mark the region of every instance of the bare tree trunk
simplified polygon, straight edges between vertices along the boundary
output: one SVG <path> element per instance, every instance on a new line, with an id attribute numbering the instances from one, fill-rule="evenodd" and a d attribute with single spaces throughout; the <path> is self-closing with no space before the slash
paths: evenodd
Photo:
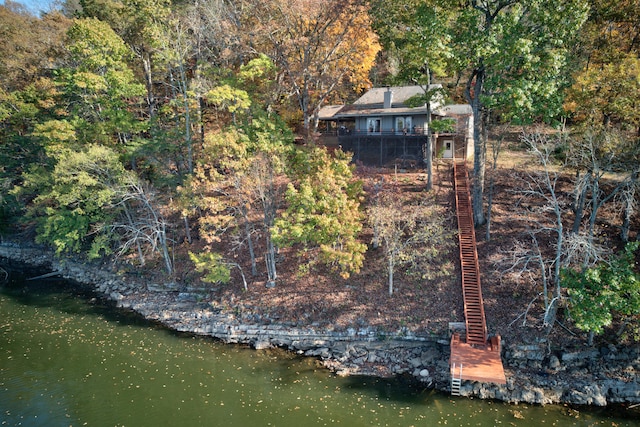
<path id="1" fill-rule="evenodd" d="M 161 227 L 160 229 L 159 240 L 161 245 L 162 251 L 162 255 L 165 262 L 165 267 L 168 273 L 171 274 L 173 273 L 173 266 L 171 258 L 169 251 L 166 233 L 166 224 L 162 219 L 160 222 Z"/>
<path id="2" fill-rule="evenodd" d="M 378 249 L 380 245 L 380 219 L 378 215 L 373 215 L 373 221 L 371 221 L 372 229 L 373 233 L 372 244 L 373 249 Z M 380 203 L 380 194 L 382 190 L 384 185 L 384 181 L 376 182 L 373 186 L 373 195 L 372 199 L 373 201 L 373 206 L 379 207 Z"/>
<path id="3" fill-rule="evenodd" d="M 270 287 L 275 287 L 277 278 L 276 263 L 276 251 L 271 238 L 270 233 L 267 233 L 267 250 L 265 256 L 265 260 L 267 269 L 268 281 L 267 285 Z"/>
<path id="4" fill-rule="evenodd" d="M 433 139 L 430 128 L 429 129 L 426 136 L 427 140 L 426 147 L 426 161 L 427 177 L 426 190 L 431 191 L 433 187 Z M 429 106 L 428 108 L 428 117 L 431 114 Z M 431 126 L 428 123 L 427 126 Z M 427 121 L 430 122 L 430 120 Z"/>
<path id="5" fill-rule="evenodd" d="M 485 74 L 483 65 L 480 65 L 469 78 L 465 90 L 465 97 L 472 107 L 474 124 L 474 153 L 473 186 L 472 203 L 474 222 L 475 226 L 483 225 L 486 221 L 483 206 L 484 181 L 485 173 L 485 155 L 484 126 L 485 115 L 482 110 L 481 102 L 479 97 L 482 92 Z"/>
<path id="6" fill-rule="evenodd" d="M 635 199 L 637 188 L 639 171 L 633 171 L 628 184 L 622 193 L 623 209 L 623 223 L 621 227 L 621 240 L 626 243 L 629 239 L 629 235 L 631 218 L 635 211 L 636 203 Z"/>
<path id="7" fill-rule="evenodd" d="M 136 237 L 135 242 L 135 243 L 139 259 L 142 266 L 146 265 L 145 264 L 145 260 L 141 245 L 140 244 L 140 240 Z M 135 228 L 134 222 L 129 208 L 128 203 L 124 202 L 123 205 L 125 215 L 129 223 L 132 228 Z"/>
<path id="8" fill-rule="evenodd" d="M 594 171 L 591 191 L 592 195 L 591 206 L 591 212 L 589 220 L 588 231 L 588 235 L 591 240 L 594 235 L 594 231 L 598 210 L 601 205 L 600 200 L 600 187 L 599 183 L 601 175 L 598 171 Z"/>
<path id="9" fill-rule="evenodd" d="M 431 129 L 431 119 L 432 111 L 430 98 L 426 104 L 427 115 L 426 116 L 426 136 L 427 140 L 426 147 L 426 157 L 427 179 L 426 190 L 431 191 L 433 187 L 433 137 Z M 430 90 L 431 82 L 431 73 L 429 68 L 425 66 L 425 71 L 427 79 L 427 83 L 426 92 Z"/>
<path id="10" fill-rule="evenodd" d="M 191 117 L 188 94 L 188 85 L 184 68 L 184 64 L 179 64 L 180 80 L 179 84 L 182 97 L 183 97 L 185 113 L 185 140 L 187 148 L 187 168 L 189 173 L 193 173 L 193 152 L 191 130 Z"/>
<path id="11" fill-rule="evenodd" d="M 150 55 L 146 52 L 142 52 L 141 57 L 143 65 L 145 84 L 147 95 L 146 99 L 150 119 L 155 117 L 156 102 L 153 90 L 152 65 Z"/>
<path id="12" fill-rule="evenodd" d="M 489 185 L 488 194 L 487 208 L 486 223 L 485 238 L 487 242 L 491 240 L 491 224 L 493 195 L 494 185 L 494 178 L 495 177 L 491 176 Z"/>
<path id="13" fill-rule="evenodd" d="M 490 181 L 489 185 L 488 194 L 487 212 L 486 225 L 486 241 L 490 241 L 491 220 L 494 189 L 495 173 L 497 169 L 497 163 L 503 139 L 502 138 L 494 144 L 492 152 L 492 161 Z"/>
<path id="14" fill-rule="evenodd" d="M 388 260 L 388 290 L 390 297 L 393 293 L 394 270 L 394 257 L 395 256 L 391 255 Z"/>
<path id="15" fill-rule="evenodd" d="M 263 214 L 263 223 L 266 242 L 266 248 L 265 259 L 268 277 L 268 286 L 272 287 L 276 285 L 277 274 L 276 269 L 276 249 L 271 237 L 271 229 L 274 225 L 277 212 L 278 201 L 278 197 L 274 174 L 274 166 L 268 154 L 264 156 L 259 156 L 254 164 L 254 169 L 253 173 L 258 182 L 255 187 L 257 197 L 261 202 Z"/>
<path id="16" fill-rule="evenodd" d="M 543 169 L 537 182 L 531 185 L 529 194 L 536 197 L 542 197 L 546 202 L 548 208 L 551 209 L 555 217 L 553 226 L 543 226 L 541 227 L 556 234 L 555 255 L 549 264 L 553 269 L 550 279 L 554 285 L 555 289 L 555 295 L 549 303 L 545 302 L 546 308 L 543 322 L 548 334 L 555 321 L 557 310 L 557 306 L 562 297 L 560 274 L 564 249 L 564 232 L 562 218 L 562 208 L 556 192 L 557 177 L 549 170 L 551 153 L 553 148 L 549 141 L 548 137 L 536 133 L 529 135 L 524 135 L 523 140 L 537 157 Z M 536 246 L 537 241 L 534 239 Z"/>
<path id="17" fill-rule="evenodd" d="M 183 219 L 185 228 L 185 233 L 187 241 L 190 245 L 192 243 L 192 239 L 190 231 L 190 227 L 189 220 L 187 216 L 188 215 L 183 215 Z"/>
<path id="18" fill-rule="evenodd" d="M 239 272 L 240 272 L 243 283 L 244 290 L 247 291 L 248 291 L 248 285 L 242 267 L 237 263 L 229 263 L 230 266 L 238 268 Z"/>
<path id="19" fill-rule="evenodd" d="M 253 243 L 252 232 L 253 231 L 248 217 L 248 213 L 247 209 L 245 205 L 240 207 L 240 211 L 243 218 L 245 231 L 245 235 L 247 242 L 251 263 L 251 271 L 253 276 L 257 276 L 257 266 Z"/>
<path id="20" fill-rule="evenodd" d="M 586 196 L 589 186 L 589 174 L 587 171 L 580 179 L 580 174 L 581 173 L 577 172 L 575 194 L 573 210 L 575 215 L 575 217 L 572 229 L 572 233 L 576 234 L 579 232 L 581 224 L 583 219 Z"/>

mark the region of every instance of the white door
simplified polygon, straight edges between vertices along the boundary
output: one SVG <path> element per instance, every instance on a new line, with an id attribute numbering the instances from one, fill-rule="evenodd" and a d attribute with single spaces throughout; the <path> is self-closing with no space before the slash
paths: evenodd
<path id="1" fill-rule="evenodd" d="M 450 159 L 454 157 L 454 144 L 453 140 L 444 140 L 443 142 L 443 146 L 444 148 L 442 157 Z"/>

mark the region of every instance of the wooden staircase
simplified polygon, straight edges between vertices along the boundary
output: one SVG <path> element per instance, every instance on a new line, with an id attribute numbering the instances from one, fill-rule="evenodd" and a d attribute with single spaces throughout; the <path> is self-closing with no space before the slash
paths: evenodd
<path id="1" fill-rule="evenodd" d="M 460 389 L 463 381 L 477 381 L 487 383 L 506 384 L 506 378 L 501 358 L 501 340 L 499 335 L 493 336 L 489 343 L 480 281 L 480 273 L 477 253 L 468 175 L 465 162 L 455 162 L 454 167 L 454 179 L 457 217 L 459 232 L 459 244 L 466 334 L 466 341 L 462 340 L 459 333 L 454 333 L 451 340 L 450 355 L 451 395 L 460 395 Z"/>
<path id="2" fill-rule="evenodd" d="M 473 346 L 487 346 L 487 332 L 480 280 L 480 276 L 472 211 L 468 173 L 465 162 L 454 162 L 454 178 L 457 219 L 459 231 L 459 241 L 464 309 L 466 328 L 466 342 Z"/>

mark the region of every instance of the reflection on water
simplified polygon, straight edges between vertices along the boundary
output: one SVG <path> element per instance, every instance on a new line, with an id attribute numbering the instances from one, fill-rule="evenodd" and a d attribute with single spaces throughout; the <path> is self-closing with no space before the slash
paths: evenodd
<path id="1" fill-rule="evenodd" d="M 86 296 L 78 295 L 64 283 L 53 281 L 13 281 L 0 290 L 0 425 L 45 426 L 313 426 L 335 425 L 356 426 L 423 426 L 442 425 L 465 426 L 536 426 L 541 424 L 563 426 L 640 426 L 637 412 L 620 410 L 614 415 L 610 410 L 590 411 L 559 406 L 537 407 L 455 398 L 419 388 L 409 382 L 358 377 L 339 378 L 316 366 L 315 361 L 278 350 L 258 351 L 174 333 L 118 312 Z"/>

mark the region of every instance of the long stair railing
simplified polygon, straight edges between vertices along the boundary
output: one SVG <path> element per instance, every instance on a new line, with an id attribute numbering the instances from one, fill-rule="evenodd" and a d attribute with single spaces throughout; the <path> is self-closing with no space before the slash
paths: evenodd
<path id="1" fill-rule="evenodd" d="M 466 324 L 466 343 L 473 345 L 485 346 L 487 342 L 487 329 L 480 280 L 480 276 L 472 211 L 468 173 L 465 162 L 454 162 L 454 178 L 456 201 L 456 208 L 459 233 L 459 243 L 465 320 Z"/>

